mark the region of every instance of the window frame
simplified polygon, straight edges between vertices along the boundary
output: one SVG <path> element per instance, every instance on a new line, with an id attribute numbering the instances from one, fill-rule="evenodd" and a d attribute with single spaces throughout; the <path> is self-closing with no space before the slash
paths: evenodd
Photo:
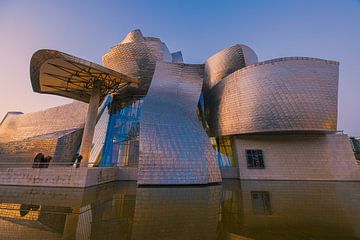
<path id="1" fill-rule="evenodd" d="M 245 149 L 245 154 L 247 166 L 248 169 L 264 169 L 266 168 L 265 164 L 263 151 L 260 149 Z M 259 162 L 257 165 L 257 161 Z"/>

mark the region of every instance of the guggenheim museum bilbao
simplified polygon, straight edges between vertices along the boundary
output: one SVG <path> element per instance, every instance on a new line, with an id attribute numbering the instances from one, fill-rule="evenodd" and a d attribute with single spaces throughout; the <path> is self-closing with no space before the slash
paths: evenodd
<path id="1" fill-rule="evenodd" d="M 115 179 L 136 180 L 139 185 L 190 184 L 208 184 L 221 182 L 223 178 L 275 180 L 360 180 L 360 169 L 355 158 L 347 135 L 337 131 L 339 62 L 307 57 L 288 57 L 259 62 L 254 51 L 246 45 L 238 44 L 222 50 L 208 58 L 203 64 L 184 64 L 181 51 L 172 53 L 159 38 L 143 36 L 140 30 L 134 30 L 102 57 L 103 66 L 54 50 L 39 50 L 33 54 L 30 65 L 30 75 L 33 91 L 44 94 L 52 94 L 74 99 L 73 103 L 32 113 L 8 112 L 0 126 L 0 158 L 3 164 L 28 163 L 30 168 L 36 154 L 40 152 L 53 157 L 47 170 L 71 168 L 73 173 L 82 169 L 116 169 Z M 75 154 L 83 156 L 78 168 L 73 166 Z"/>

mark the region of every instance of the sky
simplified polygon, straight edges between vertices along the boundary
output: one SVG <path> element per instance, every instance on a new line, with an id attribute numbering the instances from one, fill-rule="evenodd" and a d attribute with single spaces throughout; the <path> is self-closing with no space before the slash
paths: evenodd
<path id="1" fill-rule="evenodd" d="M 8 111 L 20 111 L 27 113 L 71 102 L 73 100 L 56 96 L 34 93 L 30 82 L 29 65 L 32 54 L 39 49 L 56 49 L 101 64 L 101 57 L 113 46 L 120 42 L 130 30 L 141 29 L 145 36 L 160 37 L 167 45 L 171 52 L 181 50 L 186 63 L 203 63 L 208 57 L 224 48 L 240 43 L 250 46 L 257 54 L 260 61 L 281 57 L 294 56 L 314 57 L 340 61 L 338 128 L 351 136 L 360 136 L 360 113 L 359 109 L 360 79 L 360 0 L 247 0 L 148 0 L 86 1 L 64 0 L 60 1 L 30 0 L 21 1 L 13 0 L 0 0 L 0 121 Z"/>

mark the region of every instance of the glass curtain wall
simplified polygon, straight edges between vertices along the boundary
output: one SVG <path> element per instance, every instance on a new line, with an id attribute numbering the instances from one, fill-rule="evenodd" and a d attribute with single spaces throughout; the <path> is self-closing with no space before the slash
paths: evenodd
<path id="1" fill-rule="evenodd" d="M 219 167 L 233 167 L 236 165 L 235 164 L 232 151 L 231 138 L 227 136 L 223 136 L 225 137 L 209 137 L 212 145 L 214 149 L 217 153 L 218 163 Z M 210 133 L 210 128 L 206 120 L 206 112 L 207 110 L 205 106 L 203 94 L 203 92 L 200 96 L 197 111 L 198 116 L 199 120 L 202 124 L 208 135 L 208 136 L 212 135 Z"/>
<path id="2" fill-rule="evenodd" d="M 126 98 L 115 97 L 111 106 L 111 112 L 102 157 L 100 164 L 100 166 L 138 166 L 139 150 L 139 132 L 140 128 L 139 124 L 140 114 L 140 109 L 143 101 L 142 99 L 130 97 Z"/>

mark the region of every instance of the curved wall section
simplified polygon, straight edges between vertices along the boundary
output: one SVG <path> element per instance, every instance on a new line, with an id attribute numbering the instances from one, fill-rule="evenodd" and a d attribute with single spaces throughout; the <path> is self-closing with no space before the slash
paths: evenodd
<path id="1" fill-rule="evenodd" d="M 221 81 L 208 93 L 206 105 L 209 110 L 208 119 L 212 133 L 217 136 L 265 132 L 303 131 L 329 132 L 336 131 L 337 119 L 338 70 L 338 62 L 309 58 L 296 57 L 276 59 L 257 64 L 238 70 Z"/>
<path id="2" fill-rule="evenodd" d="M 159 38 L 143 37 L 139 30 L 136 30 L 129 33 L 125 39 L 119 44 L 114 47 L 102 57 L 104 66 L 128 75 L 134 77 L 139 78 L 140 81 L 139 88 L 128 91 L 135 95 L 137 94 L 142 95 L 146 94 L 151 82 L 151 81 L 155 68 L 156 61 L 165 61 L 172 62 L 172 57 L 167 47 Z"/>
<path id="3" fill-rule="evenodd" d="M 215 152 L 212 147 L 210 141 L 197 116 L 196 111 L 202 86 L 203 78 L 203 65 L 195 65 L 158 62 L 156 67 L 151 86 L 144 100 L 141 111 L 140 126 L 140 150 L 138 174 L 138 184 L 142 185 L 151 184 L 206 184 L 214 182 L 221 182 L 221 178 L 218 166 Z"/>
<path id="4" fill-rule="evenodd" d="M 222 79 L 237 70 L 258 62 L 257 57 L 254 51 L 250 48 L 244 45 L 237 44 L 231 47 L 226 48 L 215 54 L 206 60 L 205 65 L 205 78 L 204 83 L 206 88 L 209 89 L 216 85 Z"/>

